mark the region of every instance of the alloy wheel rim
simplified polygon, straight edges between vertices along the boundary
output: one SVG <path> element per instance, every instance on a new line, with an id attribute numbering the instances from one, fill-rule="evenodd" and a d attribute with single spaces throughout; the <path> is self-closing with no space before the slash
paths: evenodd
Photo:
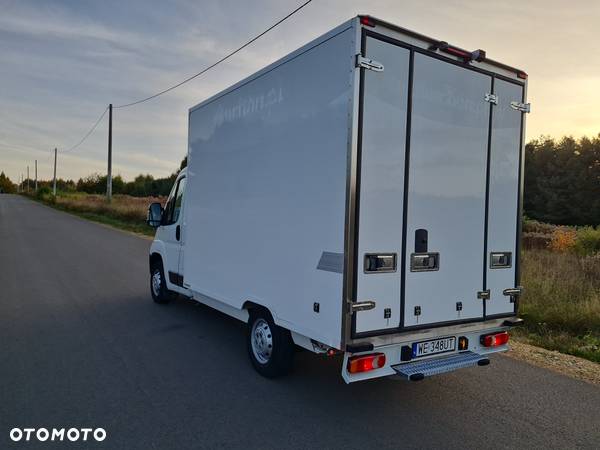
<path id="1" fill-rule="evenodd" d="M 159 296 L 162 282 L 162 279 L 161 275 L 160 270 L 156 269 L 153 274 L 152 277 L 152 289 L 155 296 Z"/>
<path id="2" fill-rule="evenodd" d="M 262 364 L 268 363 L 272 354 L 273 344 L 272 333 L 269 325 L 266 320 L 260 318 L 254 322 L 251 332 L 251 344 L 253 353 L 256 359 Z"/>

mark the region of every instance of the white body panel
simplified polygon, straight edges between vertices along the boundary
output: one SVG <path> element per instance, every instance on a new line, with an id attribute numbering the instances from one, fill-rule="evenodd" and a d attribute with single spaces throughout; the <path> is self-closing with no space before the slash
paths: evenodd
<path id="1" fill-rule="evenodd" d="M 477 318 L 483 318 L 483 301 L 477 298 L 477 292 L 483 289 L 483 266 L 485 219 L 486 166 L 489 119 L 489 104 L 484 101 L 485 94 L 491 92 L 491 77 L 418 53 L 415 57 L 407 218 L 407 248 L 405 263 L 410 268 L 411 253 L 415 252 L 415 231 L 424 228 L 428 233 L 428 252 L 439 252 L 439 270 L 423 272 L 406 271 L 405 304 L 405 326 L 412 326 Z M 419 305 L 422 315 L 416 315 L 414 311 Z M 457 302 L 462 302 L 462 310 L 457 311 Z"/>
<path id="2" fill-rule="evenodd" d="M 324 252 L 343 256 L 349 115 L 352 98 L 353 58 L 354 53 L 352 28 L 348 27 L 330 38 L 221 97 L 191 110 L 186 217 L 185 286 L 194 291 L 240 309 L 248 300 L 267 307 L 279 325 L 339 348 L 341 339 L 343 266 L 335 270 L 317 270 Z M 319 303 L 319 312 L 314 312 L 314 302 Z"/>

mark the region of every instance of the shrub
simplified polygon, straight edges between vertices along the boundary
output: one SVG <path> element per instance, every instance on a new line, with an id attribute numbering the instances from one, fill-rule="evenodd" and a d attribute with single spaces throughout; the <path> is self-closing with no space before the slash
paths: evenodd
<path id="1" fill-rule="evenodd" d="M 552 234 L 547 234 L 536 232 L 524 232 L 523 235 L 522 244 L 523 248 L 528 249 L 548 249 L 552 238 Z"/>
<path id="2" fill-rule="evenodd" d="M 582 256 L 593 255 L 600 253 L 600 229 L 596 229 L 592 227 L 582 227 L 577 230 L 576 237 L 577 235 L 576 242 L 574 248 L 577 253 Z"/>
<path id="3" fill-rule="evenodd" d="M 558 227 L 554 225 L 525 218 L 523 221 L 523 232 L 527 233 L 552 234 Z"/>
<path id="4" fill-rule="evenodd" d="M 36 195 L 37 198 L 42 200 L 51 195 L 52 192 L 49 187 L 45 186 L 42 186 L 37 190 Z"/>
<path id="5" fill-rule="evenodd" d="M 554 230 L 549 245 L 549 249 L 554 251 L 561 252 L 565 252 L 570 251 L 574 249 L 577 241 L 577 232 L 574 228 L 561 227 Z"/>

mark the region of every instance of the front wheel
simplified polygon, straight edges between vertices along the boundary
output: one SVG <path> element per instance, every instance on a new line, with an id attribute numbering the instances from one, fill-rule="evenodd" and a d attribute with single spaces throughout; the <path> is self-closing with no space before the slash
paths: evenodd
<path id="1" fill-rule="evenodd" d="M 248 351 L 252 364 L 259 374 L 269 378 L 275 378 L 286 374 L 290 372 L 292 366 L 294 351 L 294 346 L 289 331 L 274 324 L 273 320 L 268 311 L 260 310 L 252 310 L 250 314 L 247 331 L 247 343 Z"/>
<path id="2" fill-rule="evenodd" d="M 161 262 L 157 262 L 152 265 L 151 269 L 150 284 L 151 292 L 153 300 L 157 303 L 161 303 L 162 304 L 167 303 L 172 300 L 175 295 L 173 292 L 168 290 L 166 284 L 163 267 Z"/>

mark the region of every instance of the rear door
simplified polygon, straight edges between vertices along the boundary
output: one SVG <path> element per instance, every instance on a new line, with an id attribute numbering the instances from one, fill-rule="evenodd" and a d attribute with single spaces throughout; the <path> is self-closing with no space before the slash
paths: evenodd
<path id="1" fill-rule="evenodd" d="M 383 65 L 384 70 L 380 72 L 361 68 L 362 83 L 360 169 L 357 184 L 359 195 L 357 204 L 358 214 L 358 246 L 356 266 L 356 297 L 358 301 L 375 300 L 375 308 L 355 314 L 355 332 L 360 333 L 398 328 L 401 317 L 400 299 L 401 295 L 401 260 L 404 182 L 410 50 L 372 37 L 365 37 L 363 55 Z"/>
<path id="2" fill-rule="evenodd" d="M 514 315 L 515 311 L 514 298 L 503 294 L 504 290 L 516 287 L 518 254 L 517 242 L 519 205 L 519 175 L 522 135 L 522 112 L 510 106 L 514 102 L 524 102 L 524 86 L 498 79 L 494 79 L 494 92 L 497 97 L 497 103 L 493 108 L 490 146 L 489 201 L 487 238 L 486 277 L 486 287 L 490 292 L 490 298 L 486 303 L 485 318 Z"/>
<path id="3" fill-rule="evenodd" d="M 482 261 L 484 254 L 487 156 L 490 112 L 490 104 L 484 100 L 492 88 L 492 77 L 417 52 L 414 56 L 414 65 L 406 221 L 405 281 L 403 298 L 405 327 L 429 326 L 434 324 L 483 319 L 484 311 L 483 300 L 477 296 L 483 289 Z"/>

